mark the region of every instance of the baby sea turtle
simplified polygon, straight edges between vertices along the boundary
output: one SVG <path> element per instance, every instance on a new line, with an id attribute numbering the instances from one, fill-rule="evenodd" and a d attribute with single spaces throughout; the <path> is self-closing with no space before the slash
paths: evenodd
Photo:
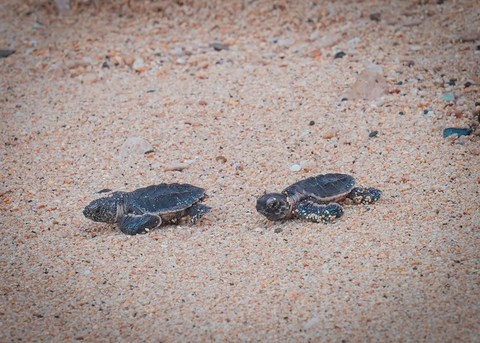
<path id="1" fill-rule="evenodd" d="M 91 202 L 83 211 L 84 216 L 96 222 L 117 223 L 122 232 L 126 234 L 133 235 L 146 232 L 150 229 L 158 227 L 163 223 L 169 223 L 173 224 L 183 217 L 189 217 L 191 223 L 195 223 L 198 219 L 208 212 L 211 208 L 199 203 L 207 197 L 204 189 L 188 184 L 180 184 L 176 183 L 170 184 L 163 183 L 158 185 L 154 185 L 138 189 L 132 192 L 114 192 L 107 197 L 100 198 Z"/>
<path id="2" fill-rule="evenodd" d="M 256 208 L 258 212 L 262 214 L 268 219 L 274 221 L 296 218 L 306 219 L 315 223 L 331 221 L 343 215 L 343 208 L 336 202 L 348 198 L 352 199 L 354 203 L 370 204 L 375 202 L 381 197 L 381 191 L 374 188 L 370 188 L 354 187 L 355 181 L 352 176 L 344 174 L 322 174 L 299 181 L 288 187 L 281 193 L 275 193 L 265 194 L 258 198 Z"/>

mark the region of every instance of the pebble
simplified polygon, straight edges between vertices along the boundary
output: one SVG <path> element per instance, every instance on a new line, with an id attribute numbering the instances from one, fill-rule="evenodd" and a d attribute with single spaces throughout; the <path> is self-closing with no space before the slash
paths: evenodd
<path id="1" fill-rule="evenodd" d="M 373 13 L 369 15 L 370 20 L 379 21 L 380 21 L 381 17 L 381 13 L 376 12 L 378 13 Z"/>
<path id="2" fill-rule="evenodd" d="M 15 52 L 14 50 L 0 50 L 0 58 L 5 58 L 9 56 Z"/>
<path id="3" fill-rule="evenodd" d="M 217 162 L 222 164 L 227 162 L 227 158 L 223 156 L 218 156 L 215 158 Z"/>
<path id="4" fill-rule="evenodd" d="M 301 166 L 299 164 L 295 164 L 291 166 L 290 169 L 291 171 L 296 172 L 300 171 L 301 170 Z"/>
<path id="5" fill-rule="evenodd" d="M 469 135 L 472 133 L 472 129 L 470 128 L 445 128 L 443 132 L 443 137 L 445 138 L 450 136 L 456 134 L 459 136 L 464 136 Z"/>
<path id="6" fill-rule="evenodd" d="M 370 138 L 377 136 L 378 135 L 378 131 L 373 131 L 369 133 L 369 137 L 372 137 Z"/>
<path id="7" fill-rule="evenodd" d="M 213 47 L 212 48 L 217 51 L 225 50 L 229 50 L 229 46 L 221 43 L 213 43 L 209 44 L 209 47 Z"/>
<path id="8" fill-rule="evenodd" d="M 334 59 L 342 58 L 347 54 L 342 51 L 341 51 L 339 52 L 334 55 Z"/>
<path id="9" fill-rule="evenodd" d="M 82 81 L 85 84 L 91 84 L 96 82 L 97 80 L 97 75 L 94 73 L 87 73 L 83 76 Z"/>
<path id="10" fill-rule="evenodd" d="M 448 102 L 454 101 L 455 99 L 454 95 L 452 94 L 454 93 L 449 92 L 442 94 L 441 100 Z"/>
<path id="11" fill-rule="evenodd" d="M 127 65 L 132 68 L 133 64 L 135 60 L 134 56 L 132 55 L 128 55 L 123 57 L 123 62 Z"/>
<path id="12" fill-rule="evenodd" d="M 144 139 L 140 137 L 129 137 L 131 138 L 127 138 L 120 148 L 119 151 L 119 157 L 126 157 L 133 154 L 143 154 L 147 151 L 152 150 L 152 146 L 149 142 Z"/>
<path id="13" fill-rule="evenodd" d="M 181 171 L 185 169 L 189 168 L 190 164 L 188 163 L 176 162 L 178 163 L 172 163 L 165 166 L 165 171 Z"/>
<path id="14" fill-rule="evenodd" d="M 327 139 L 329 139 L 335 137 L 337 135 L 338 131 L 333 129 L 331 129 L 326 131 L 322 134 L 322 138 Z"/>
<path id="15" fill-rule="evenodd" d="M 349 99 L 361 100 L 362 99 L 375 100 L 383 95 L 388 94 L 388 85 L 386 80 L 382 74 L 377 71 L 372 67 L 368 67 L 361 72 L 357 78 L 357 79 L 350 89 L 345 92 L 342 96 L 343 96 Z"/>
<path id="16" fill-rule="evenodd" d="M 464 33 L 460 36 L 460 40 L 464 42 L 471 42 L 480 39 L 480 33 L 476 31 L 472 30 Z"/>
<path id="17" fill-rule="evenodd" d="M 140 71 L 145 65 L 143 59 L 139 58 L 137 58 L 133 63 L 133 64 L 132 68 L 137 71 Z"/>

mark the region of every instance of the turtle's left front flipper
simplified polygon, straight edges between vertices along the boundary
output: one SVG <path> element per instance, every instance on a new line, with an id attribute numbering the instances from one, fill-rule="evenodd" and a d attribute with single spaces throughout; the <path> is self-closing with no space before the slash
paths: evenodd
<path id="1" fill-rule="evenodd" d="M 198 203 L 191 206 L 191 207 L 187 209 L 187 213 L 190 218 L 190 222 L 193 224 L 197 222 L 200 218 L 211 210 L 211 207 L 209 207 Z"/>
<path id="2" fill-rule="evenodd" d="M 146 229 L 152 229 L 160 226 L 162 221 L 160 217 L 156 215 L 150 214 L 137 215 L 129 213 L 122 216 L 119 221 L 118 225 L 122 232 L 129 235 L 134 235 L 144 233 L 146 232 Z"/>
<path id="3" fill-rule="evenodd" d="M 342 216 L 343 214 L 343 208 L 339 204 L 335 203 L 325 204 L 321 204 L 308 199 L 300 202 L 294 209 L 294 213 L 295 217 L 308 220 L 317 223 L 321 221 L 326 223 Z"/>

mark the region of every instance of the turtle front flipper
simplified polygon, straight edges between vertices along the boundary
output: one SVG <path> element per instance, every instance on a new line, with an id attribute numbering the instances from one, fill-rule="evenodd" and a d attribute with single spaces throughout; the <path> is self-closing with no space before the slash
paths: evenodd
<path id="1" fill-rule="evenodd" d="M 194 204 L 189 208 L 187 209 L 187 213 L 190 218 L 190 223 L 195 224 L 200 218 L 211 210 L 211 207 L 206 206 L 201 204 Z"/>
<path id="2" fill-rule="evenodd" d="M 321 204 L 308 199 L 300 202 L 294 209 L 294 213 L 295 217 L 308 220 L 317 223 L 321 221 L 325 223 L 333 220 L 342 216 L 343 214 L 343 208 L 339 204 L 335 203 L 325 204 Z"/>
<path id="3" fill-rule="evenodd" d="M 366 204 L 371 204 L 375 202 L 380 199 L 381 195 L 381 191 L 378 189 L 372 188 L 354 187 L 350 193 L 349 192 L 348 198 L 352 199 L 354 203 L 359 204 L 359 203 Z"/>
<path id="4" fill-rule="evenodd" d="M 146 232 L 146 229 L 151 229 L 155 228 L 160 225 L 162 221 L 160 217 L 156 215 L 150 214 L 137 215 L 129 213 L 122 216 L 119 221 L 118 225 L 122 232 L 129 235 L 134 235 L 144 233 Z"/>

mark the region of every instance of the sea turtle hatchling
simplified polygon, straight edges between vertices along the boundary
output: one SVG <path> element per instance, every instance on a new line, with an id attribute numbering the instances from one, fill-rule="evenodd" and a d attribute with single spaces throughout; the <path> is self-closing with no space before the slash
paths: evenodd
<path id="1" fill-rule="evenodd" d="M 381 191 L 374 188 L 370 188 L 354 187 L 355 181 L 352 176 L 344 174 L 322 174 L 305 179 L 293 184 L 285 189 L 282 193 L 273 193 L 265 194 L 258 198 L 256 206 L 257 211 L 265 216 L 269 220 L 276 221 L 294 218 L 299 218 L 308 220 L 317 223 L 321 221 L 326 222 L 331 221 L 343 215 L 343 209 L 337 202 L 348 198 L 352 199 L 354 203 L 370 204 L 375 202 L 381 197 Z"/>
<path id="2" fill-rule="evenodd" d="M 198 219 L 208 212 L 211 208 L 199 203 L 207 197 L 204 189 L 188 184 L 181 184 L 175 183 L 171 184 L 161 183 L 163 184 L 153 185 L 130 192 L 113 192 L 107 197 L 100 198 L 91 202 L 83 211 L 84 216 L 96 222 L 116 223 L 121 230 L 126 234 L 133 235 L 146 232 L 150 229 L 158 227 L 163 223 L 175 223 L 180 219 L 188 216 L 191 223 L 195 223 Z"/>

